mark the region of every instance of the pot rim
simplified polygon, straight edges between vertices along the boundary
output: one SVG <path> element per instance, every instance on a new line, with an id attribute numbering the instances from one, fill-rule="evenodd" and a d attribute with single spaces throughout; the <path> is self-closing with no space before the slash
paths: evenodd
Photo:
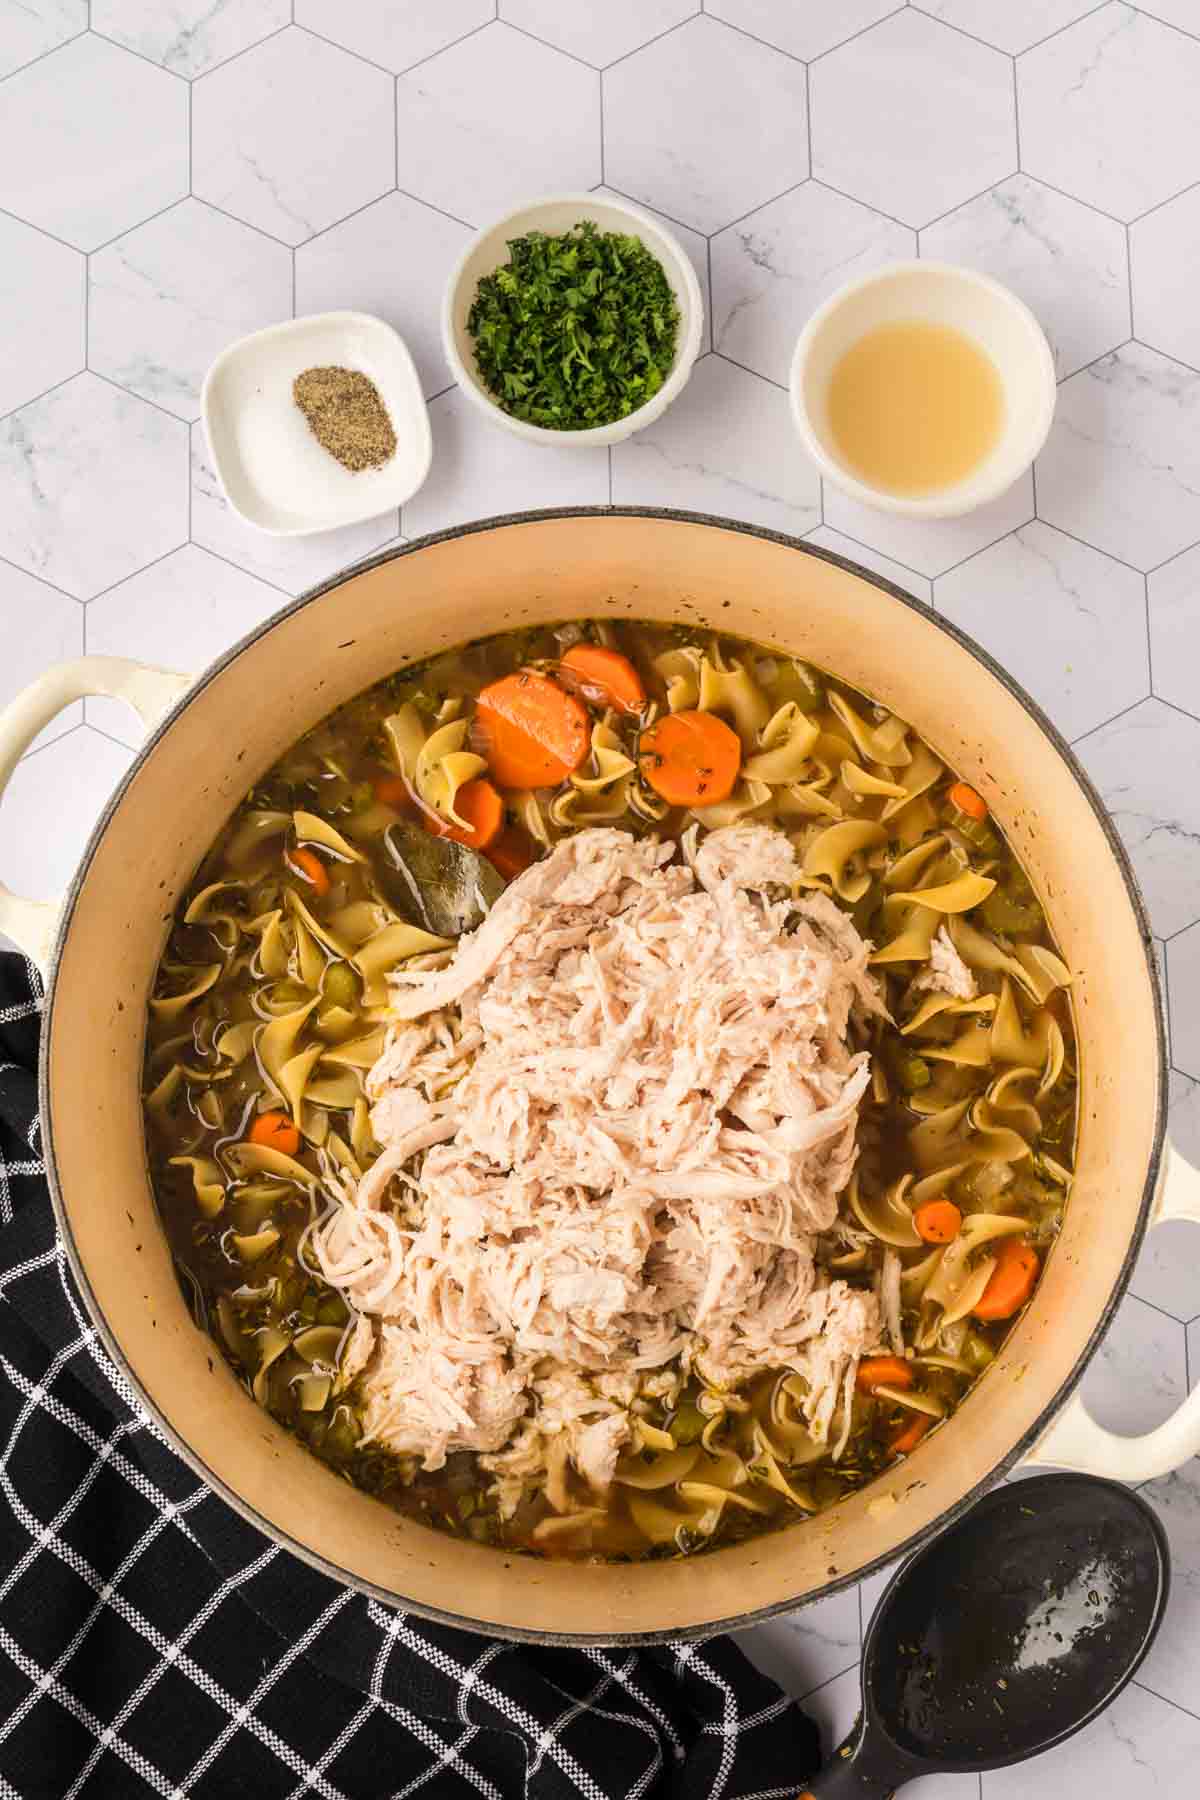
<path id="1" fill-rule="evenodd" d="M 255 627 L 208 665 L 150 732 L 102 810 L 63 897 L 48 966 L 39 1054 L 38 1090 L 45 1168 L 57 1227 L 70 1268 L 103 1346 L 171 1447 L 204 1483 L 251 1526 L 325 1577 L 394 1609 L 407 1610 L 438 1623 L 506 1641 L 567 1647 L 638 1646 L 697 1640 L 749 1628 L 850 1588 L 902 1560 L 959 1517 L 1026 1455 L 1076 1388 L 1109 1327 L 1128 1286 L 1145 1235 L 1160 1175 L 1166 1134 L 1168 1064 L 1164 1002 L 1150 923 L 1129 855 L 1098 792 L 1067 740 L 1010 672 L 951 621 L 885 577 L 821 545 L 747 522 L 683 509 L 629 505 L 604 505 L 535 509 L 465 522 L 378 552 L 305 591 Z M 875 586 L 942 631 L 998 681 L 1029 715 L 1066 764 L 1094 814 L 1117 865 L 1138 926 L 1155 1010 L 1157 1063 L 1154 1132 L 1136 1223 L 1113 1287 L 1070 1372 L 1011 1450 L 930 1525 L 915 1530 L 899 1547 L 800 1596 L 784 1597 L 749 1612 L 680 1629 L 601 1633 L 543 1632 L 482 1622 L 460 1612 L 418 1603 L 342 1568 L 280 1528 L 234 1491 L 174 1429 L 132 1371 L 94 1294 L 74 1240 L 58 1180 L 49 1081 L 49 1056 L 59 967 L 76 904 L 105 831 L 135 776 L 176 718 L 228 666 L 281 622 L 356 576 L 439 543 L 512 526 L 561 520 L 616 517 L 652 519 L 717 528 L 770 542 L 826 562 Z"/>

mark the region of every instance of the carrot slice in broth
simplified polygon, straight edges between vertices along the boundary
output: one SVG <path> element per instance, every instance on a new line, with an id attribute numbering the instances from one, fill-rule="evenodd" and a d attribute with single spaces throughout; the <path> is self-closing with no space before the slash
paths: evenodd
<path id="1" fill-rule="evenodd" d="M 736 732 L 715 714 L 701 711 L 683 711 L 665 715 L 640 736 L 638 759 L 645 781 L 663 798 L 673 805 L 688 807 L 709 805 L 728 797 L 736 783 L 741 764 L 741 742 Z"/>
<path id="2" fill-rule="evenodd" d="M 550 678 L 532 670 L 521 670 L 486 686 L 478 695 L 472 739 L 489 764 L 490 773 L 501 788 L 514 790 L 556 786 L 584 763 L 590 748 L 591 719 L 584 704 Z"/>

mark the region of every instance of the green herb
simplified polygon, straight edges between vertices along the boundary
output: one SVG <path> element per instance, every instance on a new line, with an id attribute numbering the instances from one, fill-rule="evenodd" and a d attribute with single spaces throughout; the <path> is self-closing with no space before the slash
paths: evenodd
<path id="1" fill-rule="evenodd" d="M 467 322 L 482 380 L 505 411 L 528 423 L 549 429 L 581 430 L 610 424 L 641 407 L 659 390 L 674 360 L 680 313 L 660 261 L 634 236 L 600 232 L 587 220 L 560 235 L 534 232 L 509 242 L 510 262 L 481 280 Z"/>
<path id="2" fill-rule="evenodd" d="M 898 1056 L 896 1063 L 897 1078 L 902 1088 L 908 1092 L 916 1091 L 930 1085 L 932 1074 L 927 1061 L 921 1056 L 914 1054 Z"/>
<path id="3" fill-rule="evenodd" d="M 980 910 L 985 923 L 991 931 L 1007 934 L 1021 934 L 1039 931 L 1043 923 L 1043 917 L 1040 907 L 1034 902 L 1026 905 L 1015 901 L 998 888 L 987 897 Z"/>

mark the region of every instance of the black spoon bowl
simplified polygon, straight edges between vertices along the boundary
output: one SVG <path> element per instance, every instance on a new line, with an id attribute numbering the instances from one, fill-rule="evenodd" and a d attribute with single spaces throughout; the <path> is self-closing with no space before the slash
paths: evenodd
<path id="1" fill-rule="evenodd" d="M 1057 1745 L 1097 1716 L 1131 1679 L 1150 1647 L 1162 1618 L 1169 1590 L 1169 1553 L 1163 1527 L 1140 1496 L 1116 1483 L 1085 1475 L 1052 1473 L 996 1489 L 897 1572 L 882 1596 L 867 1635 L 862 1664 L 862 1710 L 854 1729 L 827 1766 L 808 1782 L 810 1800 L 881 1800 L 911 1779 L 935 1772 L 978 1772 L 1018 1762 Z"/>

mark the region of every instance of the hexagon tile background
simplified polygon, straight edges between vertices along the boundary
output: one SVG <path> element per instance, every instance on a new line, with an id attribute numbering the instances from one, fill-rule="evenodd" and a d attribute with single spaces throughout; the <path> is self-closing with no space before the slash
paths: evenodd
<path id="1" fill-rule="evenodd" d="M 54 661 L 90 649 L 193 670 L 305 587 L 383 546 L 463 519 L 535 505 L 646 501 L 741 516 L 840 550 L 930 602 L 1006 662 L 1071 739 L 1112 810 L 1142 880 L 1169 985 L 1176 1141 L 1200 1158 L 1200 0 L 925 0 L 372 0 L 0 0 L 0 700 Z M 794 336 L 813 307 L 847 276 L 914 253 L 992 272 L 1029 301 L 1051 338 L 1061 383 L 1054 429 L 1033 473 L 969 518 L 935 525 L 875 515 L 821 483 L 793 437 L 784 382 Z M 610 452 L 531 448 L 489 426 L 449 384 L 436 329 L 442 283 L 471 230 L 539 192 L 609 188 L 663 214 L 692 254 L 710 307 L 704 353 L 683 396 L 654 426 Z M 268 539 L 240 523 L 223 502 L 197 418 L 203 370 L 226 342 L 277 319 L 340 306 L 380 313 L 409 340 L 430 403 L 436 455 L 428 484 L 398 515 L 309 541 Z M 1023 1770 L 916 1785 L 951 1800 L 1090 1796 L 1097 1786 L 1183 1798 L 1200 1763 L 1200 1462 L 1146 1488 L 1173 1539 L 1177 1591 L 1166 1629 L 1135 1685 L 1085 1734 Z M 0 875 L 18 890 L 49 894 L 62 887 L 100 805 L 131 759 L 137 723 L 117 702 L 89 701 L 54 720 L 17 770 L 0 814 Z M 1129 1432 L 1161 1421 L 1200 1373 L 1200 1242 L 1175 1226 L 1152 1241 L 1085 1390 L 1105 1424 Z M 834 1730 L 852 1717 L 860 1640 L 878 1582 L 750 1634 L 746 1645 Z"/>

